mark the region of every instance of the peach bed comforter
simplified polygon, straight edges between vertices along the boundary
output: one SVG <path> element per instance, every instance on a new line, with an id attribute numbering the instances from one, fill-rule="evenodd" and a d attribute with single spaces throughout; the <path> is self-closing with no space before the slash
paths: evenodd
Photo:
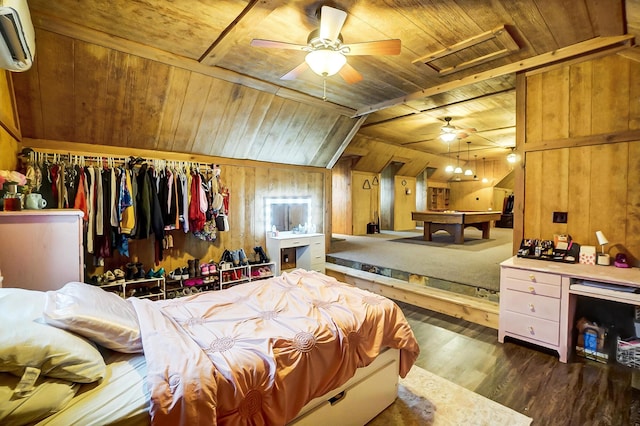
<path id="1" fill-rule="evenodd" d="M 131 299 L 138 314 L 148 371 L 147 380 L 151 390 L 151 418 L 155 425 L 209 425 L 284 424 L 293 419 L 307 402 L 343 384 L 355 373 L 356 368 L 366 366 L 386 347 L 401 348 L 400 375 L 405 377 L 417 357 L 419 349 L 413 334 L 400 309 L 388 299 L 337 281 L 320 273 L 298 270 L 271 279 L 244 284 L 229 290 L 204 293 L 184 298 L 157 302 Z"/>

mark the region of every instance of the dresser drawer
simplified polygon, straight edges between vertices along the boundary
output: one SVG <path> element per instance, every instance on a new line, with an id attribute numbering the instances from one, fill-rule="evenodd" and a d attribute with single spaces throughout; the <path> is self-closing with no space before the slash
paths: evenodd
<path id="1" fill-rule="evenodd" d="M 559 285 L 548 284 L 509 278 L 503 278 L 501 288 L 501 292 L 510 290 L 535 295 L 540 295 L 559 299 L 561 296 L 561 286 Z"/>
<path id="2" fill-rule="evenodd" d="M 530 340 L 532 339 L 552 345 L 559 345 L 559 323 L 557 322 L 518 313 L 509 311 L 500 311 L 501 323 L 505 325 L 505 332 L 514 334 Z"/>
<path id="3" fill-rule="evenodd" d="M 503 268 L 502 273 L 505 277 L 514 279 L 521 280 L 533 283 L 541 283 L 560 286 L 561 284 L 561 277 L 560 275 L 542 272 L 512 268 Z"/>
<path id="4" fill-rule="evenodd" d="M 286 248 L 306 246 L 309 245 L 309 238 L 301 234 L 302 235 L 298 238 L 290 238 L 282 239 L 279 243 L 280 248 Z"/>
<path id="5" fill-rule="evenodd" d="M 324 236 L 316 236 L 318 237 L 313 237 L 309 238 L 309 245 L 311 249 L 311 252 L 312 256 L 321 254 L 322 255 L 326 254 L 325 253 L 325 245 Z"/>
<path id="6" fill-rule="evenodd" d="M 549 320 L 558 322 L 560 317 L 560 299 L 515 291 L 511 290 L 507 290 L 500 293 L 500 303 L 504 308 L 502 309 Z"/>

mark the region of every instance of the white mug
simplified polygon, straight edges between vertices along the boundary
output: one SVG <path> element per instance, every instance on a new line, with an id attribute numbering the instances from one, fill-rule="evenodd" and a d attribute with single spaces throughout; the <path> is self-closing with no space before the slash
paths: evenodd
<path id="1" fill-rule="evenodd" d="M 38 193 L 32 193 L 27 195 L 26 200 L 26 208 L 29 209 L 42 209 L 46 207 L 47 203 L 47 201 Z"/>

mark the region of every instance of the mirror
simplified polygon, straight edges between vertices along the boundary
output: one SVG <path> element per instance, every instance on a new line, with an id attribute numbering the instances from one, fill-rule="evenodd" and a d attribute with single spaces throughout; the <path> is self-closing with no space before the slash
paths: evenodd
<path id="1" fill-rule="evenodd" d="M 298 197 L 294 198 L 282 197 L 276 198 L 265 198 L 266 208 L 266 230 L 270 231 L 274 225 L 278 231 L 291 231 L 299 225 L 311 224 L 311 201 L 310 197 Z"/>

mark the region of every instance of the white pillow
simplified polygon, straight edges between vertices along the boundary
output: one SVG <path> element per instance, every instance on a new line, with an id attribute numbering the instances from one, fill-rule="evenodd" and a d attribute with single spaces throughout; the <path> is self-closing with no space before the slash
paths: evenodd
<path id="1" fill-rule="evenodd" d="M 45 321 L 54 326 L 69 330 L 88 338 L 105 347 L 119 352 L 130 353 L 137 353 L 142 352 L 142 346 L 139 326 L 136 313 L 132 305 L 117 295 L 95 286 L 78 282 L 69 282 L 60 290 L 47 292 L 47 300 L 44 312 Z"/>
<path id="2" fill-rule="evenodd" d="M 46 297 L 45 292 L 16 289 L 0 298 L 0 362 L 0 372 L 6 372 L 22 377 L 27 366 L 40 370 L 40 375 L 81 383 L 91 383 L 104 377 L 106 367 L 102 356 L 93 343 L 79 336 L 49 325 L 42 318 Z"/>
<path id="3" fill-rule="evenodd" d="M 64 408 L 76 394 L 81 384 L 62 380 L 43 377 L 41 376 L 35 383 L 33 390 L 26 396 L 21 398 L 13 395 L 20 380 L 21 379 L 10 374 L 0 373 L 0 419 L 0 423 L 5 426 L 30 424 L 54 414 Z"/>

